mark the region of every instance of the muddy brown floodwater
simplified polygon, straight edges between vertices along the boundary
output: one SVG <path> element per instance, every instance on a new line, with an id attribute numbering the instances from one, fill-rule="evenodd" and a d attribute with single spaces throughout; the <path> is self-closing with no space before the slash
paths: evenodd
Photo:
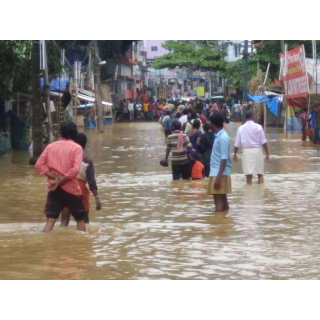
<path id="1" fill-rule="evenodd" d="M 319 201 L 320 157 L 319 147 L 300 140 L 300 136 L 291 136 L 286 142 L 284 134 L 268 127 L 268 138 L 271 157 L 271 163 L 266 166 L 265 185 L 246 186 L 244 177 L 241 172 L 241 162 L 233 164 L 232 173 L 233 193 L 230 197 L 230 212 L 215 214 L 212 199 L 206 195 L 207 181 L 172 181 L 170 168 L 159 167 L 159 161 L 164 158 L 165 146 L 163 133 L 158 123 L 107 125 L 104 135 L 88 132 L 89 140 L 86 154 L 94 160 L 99 191 L 103 207 L 101 211 L 91 210 L 91 220 L 87 233 L 76 232 L 74 222 L 67 228 L 60 228 L 58 223 L 51 234 L 42 234 L 45 218 L 42 214 L 46 196 L 46 179 L 39 176 L 34 167 L 28 166 L 29 152 L 14 152 L 0 157 L 0 279 L 316 279 L 320 278 L 320 248 L 319 244 L 320 228 Z M 227 128 L 233 143 L 237 127 L 237 123 L 230 123 Z"/>

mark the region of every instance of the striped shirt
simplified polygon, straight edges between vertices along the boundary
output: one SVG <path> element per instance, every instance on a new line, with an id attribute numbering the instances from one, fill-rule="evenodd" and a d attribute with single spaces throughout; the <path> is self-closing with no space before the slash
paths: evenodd
<path id="1" fill-rule="evenodd" d="M 188 148 L 192 151 L 192 145 L 190 141 L 188 136 L 185 134 L 183 134 L 183 146 L 184 150 L 183 152 L 179 152 L 177 147 L 179 135 L 180 135 L 180 131 L 179 130 L 175 131 L 174 132 L 174 133 L 168 136 L 167 141 L 167 149 L 171 150 L 172 154 L 172 165 L 180 165 L 188 163 L 187 153 L 186 152 L 186 148 Z"/>
<path id="2" fill-rule="evenodd" d="M 77 175 L 80 170 L 83 158 L 83 152 L 82 147 L 77 144 L 72 140 L 63 139 L 48 145 L 39 158 L 35 166 L 42 176 L 51 171 L 54 175 L 61 176 L 66 176 L 67 182 L 60 187 L 70 194 L 77 195 L 81 195 L 81 190 L 77 181 Z M 48 193 L 50 190 L 50 186 L 54 180 L 49 178 L 48 179 Z"/>

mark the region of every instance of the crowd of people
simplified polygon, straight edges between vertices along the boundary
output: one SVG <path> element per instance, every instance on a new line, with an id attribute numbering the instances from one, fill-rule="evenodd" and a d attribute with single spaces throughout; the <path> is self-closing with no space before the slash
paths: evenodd
<path id="1" fill-rule="evenodd" d="M 234 104 L 234 100 L 230 100 L 228 104 L 222 100 L 214 101 L 195 98 L 188 101 L 180 100 L 172 101 L 174 100 L 169 100 L 165 101 L 160 99 L 156 100 L 152 99 L 146 100 L 138 98 L 134 100 L 121 100 L 117 113 L 116 118 L 122 118 L 126 121 L 131 121 L 135 120 L 142 121 L 155 121 L 160 119 L 168 111 L 170 111 L 170 116 L 174 118 L 179 111 L 181 114 L 184 109 L 196 111 L 202 113 L 202 120 L 208 117 L 215 112 L 218 111 L 222 114 L 226 122 L 229 122 L 231 116 L 231 112 L 235 115 L 240 115 L 240 104 Z"/>
<path id="2" fill-rule="evenodd" d="M 214 200 L 217 212 L 224 211 L 229 209 L 227 195 L 231 193 L 231 168 L 232 164 L 231 155 L 231 142 L 226 130 L 226 124 L 227 120 L 224 107 L 218 108 L 212 105 L 204 116 L 203 108 L 190 108 L 186 106 L 180 109 L 173 108 L 174 112 L 170 111 L 164 111 L 160 118 L 160 122 L 163 127 L 167 145 L 165 159 L 160 162 L 161 165 L 168 166 L 168 160 L 171 152 L 172 177 L 174 181 L 181 178 L 187 180 L 198 180 L 208 177 L 209 179 L 207 193 L 214 196 Z M 248 184 L 252 184 L 253 175 L 257 175 L 259 184 L 264 183 L 264 161 L 269 162 L 269 153 L 264 131 L 261 125 L 256 123 L 256 116 L 254 110 L 249 106 L 246 116 L 246 121 L 238 129 L 234 147 L 234 152 L 233 161 L 238 162 L 237 153 L 241 146 L 243 151 L 242 158 L 242 168 Z M 262 149 L 264 149 L 266 157 L 264 158 Z"/>

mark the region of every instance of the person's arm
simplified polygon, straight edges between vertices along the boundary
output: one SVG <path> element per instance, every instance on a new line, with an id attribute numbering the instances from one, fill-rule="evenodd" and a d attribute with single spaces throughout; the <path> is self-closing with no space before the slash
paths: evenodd
<path id="1" fill-rule="evenodd" d="M 265 137 L 264 131 L 261 127 L 261 143 L 265 151 L 265 155 L 266 155 L 265 161 L 268 163 L 270 161 L 268 148 L 267 143 L 267 139 Z"/>
<path id="2" fill-rule="evenodd" d="M 230 153 L 230 147 L 231 149 L 230 143 L 230 139 L 228 138 L 229 139 L 220 140 L 221 158 L 220 166 L 218 174 L 214 184 L 214 187 L 216 190 L 220 188 L 221 180 L 221 178 L 225 169 L 227 162 L 228 157 L 229 159 Z"/>
<path id="3" fill-rule="evenodd" d="M 41 175 L 46 175 L 49 177 L 54 179 L 49 172 L 50 172 L 50 170 L 47 166 L 47 159 L 49 146 L 47 146 L 38 159 L 36 163 L 35 167 L 40 174 Z"/>
<path id="4" fill-rule="evenodd" d="M 83 158 L 83 151 L 81 147 L 79 146 L 80 147 L 76 149 L 74 153 L 74 159 L 72 168 L 59 180 L 59 185 L 65 184 L 67 180 L 70 180 L 77 176 L 80 170 Z"/>
<path id="5" fill-rule="evenodd" d="M 88 163 L 89 165 L 86 171 L 86 177 L 88 182 L 89 188 L 93 195 L 95 199 L 96 205 L 96 210 L 100 210 L 101 208 L 101 203 L 99 199 L 98 193 L 97 189 L 98 190 L 96 182 L 94 169 L 93 162 L 90 160 Z"/>
<path id="6" fill-rule="evenodd" d="M 199 147 L 201 147 L 201 136 L 199 136 L 198 138 L 197 136 L 196 145 Z"/>
<path id="7" fill-rule="evenodd" d="M 264 144 L 263 145 L 263 149 L 264 147 L 266 157 L 265 158 L 266 163 L 269 163 L 270 161 L 269 153 L 267 143 L 266 143 Z"/>
<path id="8" fill-rule="evenodd" d="M 203 153 L 205 150 L 205 140 L 202 136 L 201 138 L 201 144 L 200 148 Z"/>
<path id="9" fill-rule="evenodd" d="M 218 190 L 219 189 L 220 189 L 221 180 L 222 174 L 226 166 L 227 160 L 221 160 L 220 165 L 219 171 L 214 184 L 214 189 Z"/>
<path id="10" fill-rule="evenodd" d="M 241 145 L 241 136 L 240 127 L 237 131 L 234 147 L 234 154 L 233 159 L 236 163 L 238 161 L 237 157 L 237 153 L 239 149 L 239 148 Z"/>

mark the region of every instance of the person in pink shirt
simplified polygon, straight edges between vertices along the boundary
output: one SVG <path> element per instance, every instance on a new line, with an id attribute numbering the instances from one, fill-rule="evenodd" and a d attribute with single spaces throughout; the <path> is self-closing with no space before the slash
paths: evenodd
<path id="1" fill-rule="evenodd" d="M 77 223 L 77 230 L 82 231 L 86 231 L 84 220 L 85 210 L 82 198 L 82 193 L 77 178 L 79 172 L 82 164 L 83 156 L 83 150 L 81 146 L 74 142 L 77 132 L 77 128 L 74 123 L 69 122 L 61 124 L 60 132 L 62 139 L 52 143 L 47 146 L 40 156 L 35 166 L 41 175 L 47 176 L 48 180 L 48 193 L 44 213 L 46 214 L 47 220 L 43 232 L 50 232 L 53 228 L 57 219 L 59 218 L 60 213 L 64 207 L 68 208 Z"/>
<path id="2" fill-rule="evenodd" d="M 262 146 L 266 155 L 265 160 L 267 163 L 270 161 L 269 157 L 269 153 L 267 144 L 267 140 L 264 133 L 262 126 L 254 122 L 255 114 L 253 110 L 246 111 L 246 122 L 238 128 L 234 146 L 234 161 L 237 162 L 237 152 L 242 145 L 242 168 L 247 180 L 247 184 L 252 184 L 252 179 L 254 174 L 258 174 L 258 184 L 264 183 L 264 160 Z"/>

